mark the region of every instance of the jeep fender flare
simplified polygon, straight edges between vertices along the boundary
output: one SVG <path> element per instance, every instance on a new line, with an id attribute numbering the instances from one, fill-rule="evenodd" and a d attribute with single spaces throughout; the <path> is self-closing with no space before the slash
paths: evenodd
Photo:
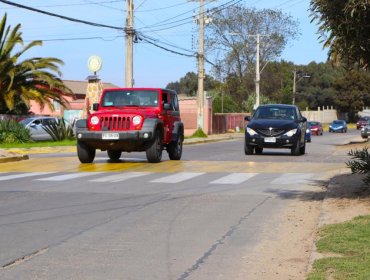
<path id="1" fill-rule="evenodd" d="M 170 140 L 174 141 L 178 141 L 177 140 L 179 137 L 184 135 L 184 127 L 183 123 L 179 121 L 175 121 L 174 124 L 172 132 L 172 139 Z"/>
<path id="2" fill-rule="evenodd" d="M 163 137 L 164 131 L 163 121 L 162 120 L 149 118 L 147 119 L 145 119 L 143 124 L 142 129 L 143 131 L 147 131 L 152 133 L 152 138 L 154 137 L 155 133 L 155 132 L 158 128 L 161 132 Z"/>
<path id="3" fill-rule="evenodd" d="M 87 119 L 79 119 L 77 120 L 75 125 L 77 133 L 79 131 L 83 131 L 87 130 L 88 126 L 87 125 Z"/>

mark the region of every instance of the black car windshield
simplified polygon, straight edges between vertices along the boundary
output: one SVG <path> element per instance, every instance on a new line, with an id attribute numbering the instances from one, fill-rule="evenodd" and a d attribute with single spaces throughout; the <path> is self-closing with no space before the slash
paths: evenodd
<path id="1" fill-rule="evenodd" d="M 103 97 L 102 104 L 103 107 L 110 107 L 135 106 L 139 106 L 158 107 L 158 92 L 154 90 L 113 90 L 111 91 L 106 91 Z"/>
<path id="2" fill-rule="evenodd" d="M 254 119 L 276 119 L 293 120 L 297 120 L 296 111 L 294 108 L 284 107 L 261 107 L 256 110 L 256 111 L 253 116 Z"/>

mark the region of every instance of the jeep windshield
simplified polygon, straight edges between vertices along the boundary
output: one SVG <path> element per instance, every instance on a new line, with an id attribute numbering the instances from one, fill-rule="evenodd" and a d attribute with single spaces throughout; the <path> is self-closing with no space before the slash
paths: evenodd
<path id="1" fill-rule="evenodd" d="M 292 120 L 296 120 L 297 118 L 294 108 L 278 107 L 261 107 L 256 110 L 256 111 L 253 116 L 254 119 L 275 119 Z"/>
<path id="2" fill-rule="evenodd" d="M 140 106 L 149 107 L 158 107 L 158 92 L 154 90 L 113 90 L 111 91 L 106 91 L 104 95 L 101 103 L 103 107 L 136 107 Z"/>

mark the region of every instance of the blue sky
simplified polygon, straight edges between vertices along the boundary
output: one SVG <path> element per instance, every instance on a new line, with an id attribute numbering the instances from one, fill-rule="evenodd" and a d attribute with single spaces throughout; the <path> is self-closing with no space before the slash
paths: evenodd
<path id="1" fill-rule="evenodd" d="M 19 23 L 22 25 L 23 39 L 27 42 L 34 40 L 44 40 L 43 46 L 34 48 L 27 52 L 27 56 L 56 57 L 61 59 L 66 63 L 61 69 L 63 73 L 62 79 L 73 80 L 85 80 L 90 73 L 87 67 L 87 60 L 92 55 L 102 56 L 103 64 L 102 70 L 98 74 L 102 81 L 124 86 L 125 72 L 125 43 L 124 34 L 120 31 L 77 23 L 11 6 L 0 2 L 1 14 L 8 13 L 8 24 L 14 26 Z M 193 11 L 198 12 L 199 3 L 186 0 L 134 0 L 135 8 L 135 28 L 144 34 L 170 49 L 185 53 L 183 49 L 197 51 L 192 46 L 192 36 L 197 37 L 197 26 L 191 21 Z M 196 72 L 196 60 L 192 58 L 171 53 L 142 41 L 134 46 L 134 73 L 135 87 L 164 87 L 170 82 L 177 81 L 187 73 L 191 71 Z M 323 50 L 317 38 L 317 26 L 309 21 L 309 0 L 245 0 L 240 2 L 248 7 L 279 9 L 299 20 L 301 36 L 296 40 L 289 43 L 280 58 L 299 64 L 307 64 L 312 61 L 321 62 L 325 61 L 327 56 L 327 50 Z M 124 27 L 126 16 L 126 0 L 36 0 L 28 1 L 12 0 L 12 2 L 36 8 L 45 11 L 72 18 L 111 26 Z M 219 0 L 211 2 L 206 2 L 206 7 L 210 8 L 238 1 Z"/>

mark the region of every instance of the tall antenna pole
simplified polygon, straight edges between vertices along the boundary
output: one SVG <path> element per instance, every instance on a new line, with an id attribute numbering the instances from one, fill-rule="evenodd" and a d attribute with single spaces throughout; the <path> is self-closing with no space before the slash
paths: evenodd
<path id="1" fill-rule="evenodd" d="M 126 26 L 125 30 L 126 36 L 125 35 L 126 45 L 126 53 L 125 74 L 125 87 L 129 87 L 129 88 L 133 87 L 134 82 L 133 79 L 133 42 L 134 32 L 133 11 L 134 3 L 133 5 L 133 0 L 126 0 L 126 9 L 127 13 L 126 20 Z"/>

